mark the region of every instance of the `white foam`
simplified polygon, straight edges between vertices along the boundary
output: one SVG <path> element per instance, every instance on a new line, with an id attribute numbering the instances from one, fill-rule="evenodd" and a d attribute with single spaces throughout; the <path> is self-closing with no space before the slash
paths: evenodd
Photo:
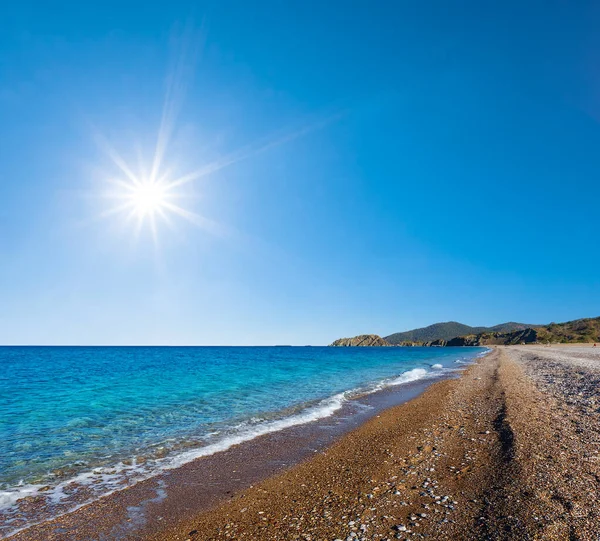
<path id="1" fill-rule="evenodd" d="M 0 510 L 8 508 L 15 504 L 18 499 L 36 495 L 45 485 L 36 485 L 32 484 L 28 485 L 20 484 L 11 490 L 0 491 Z"/>
<path id="2" fill-rule="evenodd" d="M 428 370 L 421 368 L 414 368 L 416 369 L 409 370 L 405 372 L 399 376 L 389 381 L 389 386 L 393 386 L 415 381 L 426 378 L 428 375 Z"/>
<path id="3" fill-rule="evenodd" d="M 403 384 L 431 377 L 433 375 L 424 368 L 413 368 L 394 378 L 382 381 L 377 385 L 366 391 L 357 389 L 340 393 L 322 401 L 318 404 L 299 413 L 282 419 L 254 424 L 251 428 L 245 428 L 213 444 L 197 449 L 181 453 L 174 457 L 162 459 L 164 469 L 170 469 L 178 467 L 197 458 L 207 456 L 227 450 L 233 446 L 266 434 L 282 430 L 291 427 L 309 423 L 332 415 L 343 407 L 343 404 L 353 397 L 362 394 L 371 394 L 384 388 Z M 441 364 L 436 366 L 443 368 Z"/>
<path id="4" fill-rule="evenodd" d="M 443 365 L 439 364 L 434 364 L 433 366 L 432 364 L 432 369 L 443 369 Z"/>
<path id="5" fill-rule="evenodd" d="M 135 483 L 154 476 L 165 470 L 176 468 L 195 459 L 227 450 L 233 446 L 266 434 L 279 431 L 291 427 L 304 424 L 330 416 L 343 407 L 349 393 L 340 393 L 321 401 L 317 404 L 298 413 L 278 420 L 268 421 L 258 418 L 251 419 L 252 424 L 242 423 L 236 427 L 238 431 L 213 444 L 154 461 L 149 460 L 142 465 L 127 466 L 122 463 L 112 467 L 99 467 L 91 471 L 83 472 L 74 477 L 62 482 L 47 491 L 47 485 L 26 485 L 22 484 L 0 492 L 0 510 L 10 509 L 22 498 L 38 495 L 43 493 L 53 505 L 60 504 L 66 496 L 64 488 L 68 485 L 96 486 L 103 489 L 103 493 L 97 495 L 91 500 L 71 506 L 53 516 L 56 517 L 75 510 L 95 499 L 105 497 L 122 488 L 120 484 L 124 474 Z M 33 523 L 10 532 L 12 534 L 30 527 Z M 5 533 L 0 531 L 0 537 Z"/>
<path id="6" fill-rule="evenodd" d="M 235 434 L 230 435 L 215 443 L 198 449 L 188 451 L 168 459 L 163 459 L 163 469 L 170 469 L 178 467 L 197 458 L 207 456 L 227 450 L 233 446 L 273 432 L 300 425 L 328 417 L 342 408 L 343 404 L 348 400 L 347 393 L 339 393 L 297 414 L 274 421 L 260 422 Z"/>
<path id="7" fill-rule="evenodd" d="M 10 508 L 23 498 L 41 494 L 40 489 L 45 488 L 48 501 L 53 504 L 59 504 L 66 496 L 63 488 L 73 483 L 77 485 L 101 485 L 105 491 L 103 497 L 115 491 L 123 474 L 130 474 L 136 483 L 157 474 L 164 470 L 176 468 L 195 459 L 227 450 L 233 446 L 273 432 L 277 432 L 287 428 L 308 423 L 330 416 L 342 408 L 351 392 L 337 394 L 321 401 L 317 404 L 298 413 L 278 420 L 268 421 L 258 418 L 250 419 L 251 425 L 246 422 L 238 425 L 236 432 L 210 445 L 153 461 L 149 460 L 142 465 L 127 466 L 122 463 L 111 467 L 100 467 L 90 471 L 83 472 L 54 486 L 51 490 L 47 490 L 47 485 L 26 485 L 22 484 L 0 492 L 0 510 Z"/>

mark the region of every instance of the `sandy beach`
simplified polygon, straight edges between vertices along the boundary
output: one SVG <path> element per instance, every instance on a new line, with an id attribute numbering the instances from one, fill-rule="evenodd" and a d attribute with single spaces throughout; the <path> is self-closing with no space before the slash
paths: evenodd
<path id="1" fill-rule="evenodd" d="M 600 425 L 598 414 L 600 370 L 600 352 L 587 346 L 554 348 L 534 347 L 498 348 L 458 379 L 437 383 L 410 403 L 388 410 L 351 433 L 314 459 L 238 494 L 229 502 L 169 532 L 162 532 L 153 539 L 261 539 L 348 540 L 425 538 L 436 539 L 541 539 L 598 540 L 600 471 L 598 460 Z"/>
<path id="2" fill-rule="evenodd" d="M 169 479 L 170 486 L 191 477 L 196 481 L 171 495 L 167 506 L 160 496 L 159 480 L 151 480 L 137 489 L 138 504 L 131 500 L 136 491 L 126 490 L 43 527 L 31 528 L 10 538 L 16 540 L 83 539 L 214 540 L 220 539 L 333 541 L 411 539 L 534 539 L 599 540 L 600 467 L 598 456 L 600 441 L 600 386 L 600 350 L 588 346 L 572 347 L 498 347 L 466 370 L 460 378 L 439 381 L 408 402 L 391 408 L 382 403 L 378 414 L 367 420 L 357 419 L 355 428 L 329 441 L 308 437 L 301 449 L 281 455 L 286 436 L 270 440 L 270 447 L 258 440 L 253 448 L 240 446 L 221 455 L 213 465 L 203 458 Z M 238 483 L 241 462 L 249 460 L 252 476 L 246 476 L 247 485 Z M 136 524 L 136 504 L 151 519 L 145 524 Z M 283 457 L 285 461 L 273 462 L 273 457 Z M 217 487 L 226 478 L 232 481 Z"/>

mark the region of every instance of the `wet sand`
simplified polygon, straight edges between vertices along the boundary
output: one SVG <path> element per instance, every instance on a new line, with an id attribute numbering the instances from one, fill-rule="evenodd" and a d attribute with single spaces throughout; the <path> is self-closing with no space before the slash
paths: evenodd
<path id="1" fill-rule="evenodd" d="M 266 480 L 258 481 L 267 471 L 259 467 L 256 479 L 245 486 L 230 484 L 231 494 L 223 494 L 222 479 L 236 479 L 241 465 L 252 463 L 252 448 L 241 445 L 228 451 L 230 472 L 225 467 L 217 471 L 204 470 L 204 478 L 193 472 L 205 459 L 198 460 L 165 481 L 172 489 L 182 482 L 187 489 L 160 500 L 161 487 L 149 484 L 142 515 L 150 520 L 142 525 L 136 524 L 135 505 L 127 511 L 127 490 L 119 493 L 124 500 L 108 498 L 85 509 L 90 522 L 84 527 L 63 521 L 64 532 L 43 528 L 18 535 L 15 539 L 72 539 L 223 540 L 227 539 L 333 541 L 415 539 L 599 540 L 600 510 L 600 349 L 546 347 L 499 347 L 464 372 L 461 378 L 437 382 L 406 404 L 386 408 L 370 418 L 357 415 L 354 429 L 341 436 L 333 430 L 325 440 L 307 438 L 304 455 L 292 454 L 289 461 L 276 466 Z M 283 432 L 268 445 L 254 439 L 254 452 L 265 452 L 255 464 L 266 462 L 288 447 L 289 437 Z M 103 517 L 125 510 L 125 517 L 119 524 L 120 530 L 103 527 Z M 205 505 L 210 488 L 217 497 Z M 290 468 L 295 459 L 303 461 Z"/>

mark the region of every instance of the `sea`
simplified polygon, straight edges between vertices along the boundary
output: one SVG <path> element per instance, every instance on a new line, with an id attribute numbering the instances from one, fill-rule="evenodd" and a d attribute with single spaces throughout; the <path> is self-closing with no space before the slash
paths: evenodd
<path id="1" fill-rule="evenodd" d="M 210 455 L 256 437 L 331 416 L 360 396 L 422 380 L 432 380 L 452 376 L 486 351 L 482 348 L 369 347 L 363 348 L 283 347 L 0 347 L 0 524 L 0 537 L 11 532 L 11 522 L 24 512 L 22 503 L 45 499 L 45 518 L 49 509 L 60 514 L 69 511 L 67 503 L 73 500 L 73 491 L 81 490 L 80 505 L 197 458 Z"/>

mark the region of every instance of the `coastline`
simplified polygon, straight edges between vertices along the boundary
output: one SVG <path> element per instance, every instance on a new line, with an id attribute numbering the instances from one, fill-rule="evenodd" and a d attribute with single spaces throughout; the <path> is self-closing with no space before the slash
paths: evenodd
<path id="1" fill-rule="evenodd" d="M 418 396 L 431 385 L 443 379 L 457 377 L 463 370 L 434 372 L 426 378 L 406 381 L 345 400 L 343 406 L 331 415 L 302 424 L 290 426 L 246 440 L 214 453 L 187 461 L 183 464 L 99 498 L 92 502 L 82 502 L 78 508 L 53 518 L 49 516 L 38 524 L 28 524 L 3 538 L 17 540 L 36 539 L 60 540 L 88 538 L 115 539 L 146 538 L 158 531 L 162 531 L 228 500 L 232 495 L 308 459 L 321 452 L 340 438 L 381 412 Z M 26 499 L 32 510 L 39 504 L 34 496 Z"/>
<path id="2" fill-rule="evenodd" d="M 432 538 L 450 540 L 494 539 L 597 540 L 597 526 L 600 522 L 600 415 L 600 350 L 587 347 L 499 346 L 464 370 L 460 377 L 435 382 L 424 389 L 413 389 L 415 396 L 400 405 L 382 402 L 380 410 L 368 418 L 353 417 L 355 426 L 341 434 L 315 423 L 312 437 L 305 431 L 304 448 L 285 431 L 261 437 L 213 456 L 196 461 L 165 476 L 123 491 L 61 519 L 13 536 L 13 540 L 132 539 L 155 541 L 255 540 L 354 541 Z"/>
<path id="3" fill-rule="evenodd" d="M 151 541 L 248 539 L 253 540 L 340 540 L 353 541 L 432 538 L 450 540 L 598 540 L 597 526 L 600 522 L 600 457 L 599 453 L 600 351 L 585 346 L 557 348 L 511 346 L 499 347 L 467 369 L 459 379 L 440 381 L 409 402 L 386 410 L 346 435 L 318 456 L 238 494 L 229 501 L 170 530 L 148 537 Z"/>
<path id="4" fill-rule="evenodd" d="M 461 372 L 459 377 L 437 381 L 404 403 L 388 407 L 345 434 L 315 456 L 234 495 L 230 500 L 177 525 L 155 533 L 146 539 L 153 541 L 240 539 L 280 540 L 295 539 L 313 540 L 322 539 L 378 539 L 404 538 L 411 533 L 421 536 L 426 530 L 409 525 L 410 521 L 398 518 L 398 514 L 414 516 L 415 521 L 422 522 L 430 512 L 430 491 L 434 489 L 445 512 L 441 515 L 449 527 L 450 539 L 476 539 L 475 530 L 466 534 L 456 520 L 444 518 L 454 513 L 460 495 L 491 474 L 495 461 L 485 457 L 486 472 L 478 471 L 475 479 L 470 464 L 458 461 L 468 456 L 469 439 L 466 435 L 483 433 L 480 418 L 466 412 L 476 401 L 472 395 L 488 396 L 490 382 L 494 380 L 498 350 L 491 350 Z M 450 461 L 460 464 L 453 487 L 442 488 L 434 478 L 440 461 Z M 447 430 L 460 439 L 444 450 L 440 444 Z M 388 509 L 383 510 L 378 504 L 384 499 Z M 459 422 L 452 414 L 462 417 Z"/>

